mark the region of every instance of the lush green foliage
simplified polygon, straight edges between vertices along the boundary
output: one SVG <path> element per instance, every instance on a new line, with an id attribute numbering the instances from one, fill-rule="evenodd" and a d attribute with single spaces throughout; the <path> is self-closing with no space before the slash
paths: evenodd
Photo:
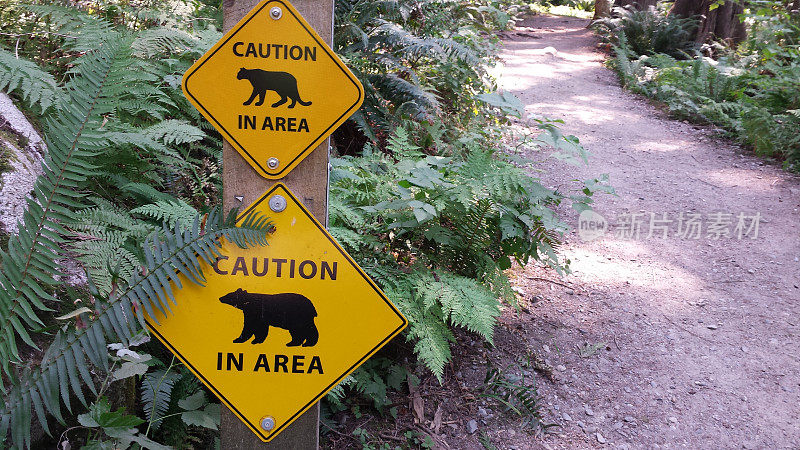
<path id="1" fill-rule="evenodd" d="M 550 14 L 560 16 L 567 16 L 583 18 L 592 18 L 594 14 L 595 0 L 548 0 L 534 2 L 526 2 L 525 8 L 532 13 L 537 14 Z"/>
<path id="2" fill-rule="evenodd" d="M 750 11 L 748 17 L 751 24 L 749 38 L 735 50 L 730 50 L 716 60 L 698 55 L 687 61 L 680 61 L 669 55 L 637 51 L 625 37 L 616 40 L 614 65 L 627 87 L 661 101 L 678 117 L 717 124 L 741 142 L 752 147 L 759 154 L 784 160 L 786 166 L 797 171 L 800 167 L 800 14 L 786 11 L 782 2 L 772 2 Z"/>
<path id="3" fill-rule="evenodd" d="M 446 115 L 456 122 L 467 123 L 478 109 L 474 95 L 483 93 L 492 84 L 485 70 L 494 44 L 481 33 L 510 25 L 511 16 L 500 8 L 501 3 L 486 0 L 460 1 L 345 0 L 336 2 L 334 47 L 360 79 L 366 91 L 365 105 L 351 118 L 358 131 L 346 126 L 336 134 L 336 144 L 345 153 L 357 152 L 366 140 L 383 146 L 391 131 L 405 121 L 422 121 Z"/>
<path id="4" fill-rule="evenodd" d="M 638 55 L 645 55 L 664 54 L 681 59 L 690 57 L 696 47 L 693 36 L 698 24 L 696 19 L 690 18 L 682 18 L 671 15 L 667 15 L 653 6 L 639 11 L 634 5 L 614 8 L 612 17 L 599 20 L 593 24 L 604 31 L 612 43 L 619 46 L 621 41 L 631 51 Z"/>
<path id="5" fill-rule="evenodd" d="M 203 390 L 179 364 L 162 362 L 163 348 L 142 342 L 142 314 L 169 308 L 179 274 L 194 282 L 203 282 L 196 257 L 211 261 L 221 237 L 241 245 L 264 244 L 269 222 L 252 216 L 234 228 L 233 219 L 210 207 L 219 203 L 221 139 L 184 98 L 178 85 L 183 71 L 219 38 L 220 13 L 213 5 L 162 0 L 142 9 L 109 0 L 90 5 L 45 2 L 24 6 L 16 2 L 0 5 L 0 84 L 43 128 L 49 151 L 45 174 L 38 180 L 18 235 L 11 238 L 2 259 L 0 305 L 3 406 L 0 410 L 0 437 L 10 432 L 12 446 L 30 446 L 33 416 L 51 433 L 48 416 L 55 418 L 77 442 L 96 448 L 159 447 L 157 442 L 178 443 L 192 430 L 213 429 L 217 405 L 208 403 Z M 562 135 L 553 121 L 529 119 L 530 134 L 512 142 L 504 128 L 510 114 L 521 116 L 519 99 L 496 92 L 485 68 L 493 61 L 493 43 L 484 33 L 510 24 L 510 4 L 479 0 L 469 2 L 352 0 L 337 2 L 335 46 L 363 83 L 368 94 L 362 110 L 336 134 L 335 143 L 342 157 L 331 160 L 331 230 L 407 315 L 412 325 L 406 335 L 420 361 L 440 379 L 451 356 L 456 326 L 490 341 L 503 302 L 514 303 L 504 269 L 534 260 L 564 270 L 555 250 L 564 227 L 551 210 L 563 200 L 585 209 L 595 189 L 608 189 L 595 180 L 575 197 L 548 189 L 529 176 L 531 161 L 516 154 L 510 142 L 531 153 L 552 147 L 556 158 L 581 162 L 586 156 L 575 137 Z M 395 361 L 378 357 L 346 381 L 331 397 L 340 404 L 348 387 L 371 398 L 377 407 L 386 406 L 390 389 L 400 389 L 410 372 Z M 109 391 L 135 379 L 136 396 L 125 412 L 108 403 Z"/>
<path id="6" fill-rule="evenodd" d="M 469 127 L 455 140 L 447 140 L 441 122 L 397 128 L 388 145 L 390 156 L 369 146 L 359 157 L 334 158 L 331 176 L 330 230 L 368 273 L 378 282 L 411 322 L 406 337 L 419 358 L 441 382 L 446 365 L 452 360 L 457 327 L 477 333 L 491 346 L 496 319 L 504 302 L 513 306 L 516 301 L 504 271 L 514 262 L 524 264 L 534 260 L 562 271 L 568 262 L 558 259 L 555 249 L 565 227 L 550 209 L 565 201 L 580 211 L 588 207 L 595 191 L 612 192 L 605 178 L 587 181 L 582 193 L 568 197 L 542 186 L 531 174 L 535 166 L 531 159 L 519 157 L 516 150 L 541 152 L 545 147 L 557 149 L 552 156 L 574 164 L 583 164 L 587 155 L 573 136 L 563 136 L 552 121 L 530 119 L 530 131 L 509 141 L 517 144 L 517 150 L 503 144 L 506 128 L 488 125 Z M 368 397 L 379 410 L 397 415 L 388 393 L 419 381 L 386 353 L 364 365 L 329 395 L 331 413 L 349 408 L 345 393 L 352 390 Z M 492 106 L 497 118 L 522 112 L 520 100 L 508 95 L 490 94 L 479 97 Z"/>
<path id="7" fill-rule="evenodd" d="M 522 419 L 522 426 L 545 430 L 556 425 L 543 422 L 540 402 L 534 380 L 526 380 L 524 376 L 518 376 L 509 371 L 495 367 L 489 364 L 484 382 L 484 391 L 481 395 L 498 403 L 503 410 L 511 412 Z"/>

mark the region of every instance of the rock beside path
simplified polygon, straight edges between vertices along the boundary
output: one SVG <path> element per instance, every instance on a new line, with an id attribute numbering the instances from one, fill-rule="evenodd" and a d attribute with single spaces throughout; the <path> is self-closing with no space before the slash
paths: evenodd
<path id="1" fill-rule="evenodd" d="M 36 177 L 42 173 L 41 164 L 46 151 L 46 147 L 42 138 L 24 115 L 15 105 L 10 97 L 4 93 L 0 92 L 0 157 L 7 158 L 10 169 L 2 174 L 2 184 L 0 190 L 0 227 L 4 232 L 12 234 L 17 232 L 17 224 L 22 218 L 25 208 L 25 199 L 31 193 Z"/>

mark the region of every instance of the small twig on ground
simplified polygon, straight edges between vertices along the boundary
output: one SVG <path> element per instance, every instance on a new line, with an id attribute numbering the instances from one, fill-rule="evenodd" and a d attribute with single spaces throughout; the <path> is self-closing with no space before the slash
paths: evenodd
<path id="1" fill-rule="evenodd" d="M 613 340 L 615 345 L 617 349 L 617 350 L 621 351 L 621 349 L 617 341 L 615 333 L 613 336 Z"/>
<path id="2" fill-rule="evenodd" d="M 440 436 L 434 433 L 428 428 L 421 424 L 415 424 L 414 427 L 420 432 L 428 436 L 433 440 L 436 445 L 435 449 L 436 448 L 445 449 L 449 449 L 451 448 L 447 442 L 443 440 Z"/>
<path id="3" fill-rule="evenodd" d="M 666 319 L 666 320 L 682 330 L 694 336 L 704 340 L 707 342 L 713 343 L 717 343 L 717 341 L 713 340 L 701 335 L 694 332 L 688 329 L 677 323 L 665 315 L 662 316 Z"/>
<path id="4" fill-rule="evenodd" d="M 382 432 L 378 434 L 380 438 L 386 439 L 398 442 L 404 442 L 404 439 L 396 436 L 389 435 L 388 433 Z"/>
<path id="5" fill-rule="evenodd" d="M 705 181 L 704 180 L 692 177 L 688 177 L 691 179 L 708 185 L 718 189 L 722 189 L 722 187 L 709 182 Z"/>
<path id="6" fill-rule="evenodd" d="M 348 434 L 342 433 L 335 429 L 331 427 L 323 421 L 318 422 L 329 430 L 338 435 L 341 436 L 353 439 L 357 442 L 360 442 L 356 437 Z"/>
<path id="7" fill-rule="evenodd" d="M 576 288 L 574 287 L 561 282 L 542 277 L 538 277 L 534 276 L 533 277 L 529 276 L 528 278 L 534 280 L 538 280 L 552 283 L 553 284 L 559 285 L 567 288 L 575 290 Z"/>

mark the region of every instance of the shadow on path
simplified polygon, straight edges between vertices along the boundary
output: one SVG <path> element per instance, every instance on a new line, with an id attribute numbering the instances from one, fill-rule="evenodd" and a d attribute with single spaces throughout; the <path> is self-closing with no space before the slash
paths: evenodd
<path id="1" fill-rule="evenodd" d="M 573 167 L 551 162 L 541 179 L 545 185 L 575 188 L 576 182 L 607 172 L 619 196 L 598 196 L 595 210 L 616 228 L 599 239 L 585 242 L 575 233 L 569 235 L 563 251 L 572 261 L 573 274 L 566 279 L 575 292 L 539 279 L 556 276 L 532 267 L 515 272 L 516 285 L 528 295 L 543 299 L 530 306 L 530 316 L 511 314 L 524 328 L 531 347 L 551 349 L 543 353 L 553 366 L 563 366 L 554 383 L 540 382 L 540 390 L 550 407 L 550 415 L 563 426 L 544 441 L 548 447 L 602 446 L 601 442 L 630 447 L 749 448 L 784 448 L 798 445 L 800 434 L 800 234 L 800 183 L 797 177 L 765 163 L 728 142 L 713 137 L 710 130 L 671 120 L 648 102 L 621 89 L 614 74 L 603 66 L 604 56 L 596 50 L 597 41 L 584 20 L 537 16 L 520 25 L 530 27 L 532 36 L 511 35 L 505 42 L 501 87 L 521 97 L 529 112 L 565 120 L 564 130 L 579 137 L 592 155 L 589 167 Z M 587 342 L 608 344 L 590 357 L 581 357 L 576 347 Z M 563 209 L 564 219 L 577 228 L 578 218 L 573 210 Z M 518 448 L 529 448 L 533 443 L 519 441 Z"/>

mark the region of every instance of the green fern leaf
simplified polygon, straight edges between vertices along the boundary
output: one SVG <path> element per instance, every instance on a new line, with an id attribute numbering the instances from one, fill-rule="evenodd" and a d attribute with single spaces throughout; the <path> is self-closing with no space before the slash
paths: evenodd
<path id="1" fill-rule="evenodd" d="M 215 208 L 205 217 L 205 228 L 201 227 L 202 218 L 198 215 L 189 227 L 164 227 L 160 235 L 149 240 L 143 250 L 145 257 L 144 271 L 136 273 L 109 296 L 103 296 L 90 280 L 89 286 L 96 303 L 95 319 L 89 322 L 84 330 L 66 326 L 58 331 L 53 342 L 36 368 L 15 378 L 11 389 L 3 392 L 5 401 L 0 407 L 0 439 L 11 431 L 12 446 L 30 447 L 30 423 L 32 419 L 32 408 L 42 410 L 62 421 L 61 403 L 71 411 L 70 396 L 83 397 L 80 374 L 88 370 L 88 363 L 103 371 L 109 370 L 107 346 L 109 338 L 126 346 L 145 326 L 144 311 L 153 316 L 155 309 L 166 311 L 168 301 L 174 302 L 173 289 L 182 286 L 178 274 L 182 275 L 191 282 L 200 283 L 204 281 L 200 261 L 211 265 L 219 253 L 219 246 L 222 239 L 243 247 L 267 244 L 267 236 L 272 227 L 268 219 L 256 214 L 247 215 L 235 226 L 235 213 L 224 215 Z"/>
<path id="2" fill-rule="evenodd" d="M 201 130 L 185 121 L 179 120 L 165 120 L 146 129 L 144 134 L 155 140 L 161 141 L 168 145 L 189 143 L 196 142 L 205 138 L 206 134 Z"/>
<path id="3" fill-rule="evenodd" d="M 159 370 L 147 373 L 142 378 L 140 390 L 140 398 L 147 421 L 152 423 L 152 430 L 158 430 L 163 421 L 161 420 L 166 414 L 172 399 L 172 391 L 177 381 L 181 378 L 179 374 L 162 370 Z"/>
<path id="4" fill-rule="evenodd" d="M 53 76 L 47 72 L 41 69 L 32 62 L 15 57 L 15 55 L 0 48 L 0 89 L 8 93 L 16 93 L 30 106 L 38 105 L 42 112 L 46 111 L 61 99 L 62 91 L 57 85 Z"/>
<path id="5" fill-rule="evenodd" d="M 18 337 L 31 346 L 36 348 L 28 333 L 28 327 L 42 325 L 41 321 L 34 310 L 45 311 L 51 310 L 44 302 L 58 302 L 44 287 L 56 285 L 55 276 L 61 273 L 57 263 L 62 252 L 60 246 L 67 231 L 61 223 L 70 219 L 69 208 L 80 206 L 80 189 L 94 167 L 90 162 L 102 149 L 102 141 L 95 130 L 103 120 L 98 111 L 103 109 L 103 98 L 105 83 L 115 61 L 127 55 L 126 41 L 118 38 L 101 43 L 98 50 L 81 58 L 80 68 L 75 70 L 75 76 L 67 83 L 64 101 L 56 115 L 45 117 L 45 139 L 49 152 L 43 175 L 38 178 L 19 227 L 19 234 L 10 238 L 7 252 L 0 252 L 0 258 L 5 269 L 0 275 L 0 282 L 5 288 L 0 293 L 0 328 L 15 331 Z M 9 362 L 19 362 L 19 353 L 13 333 L 0 334 L 0 356 L 4 373 L 11 377 Z"/>

